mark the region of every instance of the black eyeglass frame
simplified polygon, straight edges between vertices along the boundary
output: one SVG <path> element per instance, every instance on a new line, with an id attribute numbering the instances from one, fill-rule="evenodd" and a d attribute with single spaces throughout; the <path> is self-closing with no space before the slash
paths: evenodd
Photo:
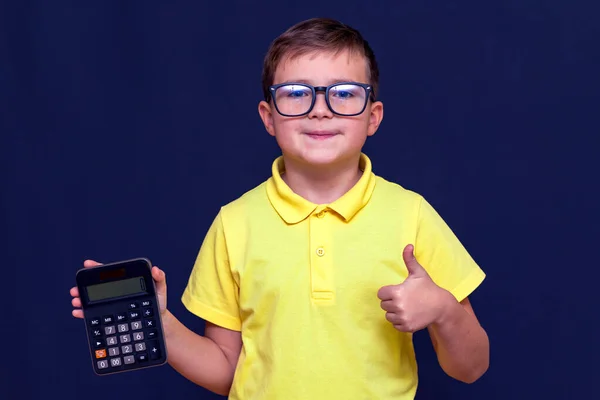
<path id="1" fill-rule="evenodd" d="M 314 86 L 304 83 L 290 82 L 286 82 L 270 86 L 269 90 L 271 94 L 271 98 L 276 109 L 279 114 L 286 117 L 300 117 L 308 114 L 313 110 L 316 100 L 317 93 L 321 92 L 325 92 L 325 100 L 328 107 L 331 112 L 337 115 L 344 116 L 356 116 L 362 114 L 365 110 L 369 100 L 374 102 L 375 98 L 372 85 L 358 82 L 338 82 L 328 86 Z M 366 91 L 365 102 L 360 112 L 352 114 L 345 114 L 334 111 L 329 100 L 329 93 L 330 89 L 336 86 L 340 86 L 341 85 L 354 85 L 362 87 Z M 309 88 L 312 92 L 312 100 L 310 106 L 306 112 L 299 114 L 284 114 L 279 110 L 275 96 L 275 93 L 278 88 L 290 85 L 295 85 Z"/>

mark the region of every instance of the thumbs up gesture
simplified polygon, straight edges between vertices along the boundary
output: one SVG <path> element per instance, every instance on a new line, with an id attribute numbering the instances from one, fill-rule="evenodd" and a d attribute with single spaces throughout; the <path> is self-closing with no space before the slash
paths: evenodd
<path id="1" fill-rule="evenodd" d="M 449 301 L 450 293 L 435 284 L 424 268 L 419 264 L 414 255 L 414 249 L 413 245 L 407 245 L 403 252 L 403 258 L 409 274 L 402 284 L 385 286 L 378 290 L 378 297 L 381 301 L 381 307 L 386 313 L 386 319 L 398 330 L 404 332 L 415 332 L 425 328 L 440 319 Z"/>

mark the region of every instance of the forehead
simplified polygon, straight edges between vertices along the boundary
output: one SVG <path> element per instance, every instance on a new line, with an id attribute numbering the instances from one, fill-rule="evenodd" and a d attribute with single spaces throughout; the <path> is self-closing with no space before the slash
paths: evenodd
<path id="1" fill-rule="evenodd" d="M 369 83 L 368 64 L 366 59 L 360 52 L 345 50 L 340 52 L 326 52 L 320 51 L 296 55 L 290 55 L 283 57 L 275 71 L 273 84 L 288 82 L 292 81 L 299 82 L 304 82 L 315 85 L 327 85 L 335 82 L 344 81 L 353 81 L 365 83 Z"/>

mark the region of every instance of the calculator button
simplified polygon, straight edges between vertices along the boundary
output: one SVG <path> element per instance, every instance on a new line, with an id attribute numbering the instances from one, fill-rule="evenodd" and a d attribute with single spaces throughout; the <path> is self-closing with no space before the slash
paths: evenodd
<path id="1" fill-rule="evenodd" d="M 126 335 L 120 335 L 120 342 L 123 343 L 127 343 L 131 342 L 131 336 L 128 334 L 124 334 Z"/>
<path id="2" fill-rule="evenodd" d="M 95 355 L 97 359 L 101 358 L 105 358 L 106 356 L 106 350 L 104 349 L 100 349 L 102 350 L 97 350 L 95 351 Z"/>
<path id="3" fill-rule="evenodd" d="M 117 313 L 116 320 L 118 322 L 122 322 L 127 320 L 127 313 L 119 313 L 118 315 Z"/>
<path id="4" fill-rule="evenodd" d="M 92 341 L 94 349 L 95 348 L 100 348 L 104 346 L 104 342 L 96 339 Z"/>
<path id="5" fill-rule="evenodd" d="M 160 348 L 157 341 L 150 341 L 148 342 L 148 346 L 150 357 L 150 359 L 157 359 L 161 358 L 161 353 Z"/>
<path id="6" fill-rule="evenodd" d="M 135 344 L 135 348 L 136 352 L 140 352 L 146 350 L 146 346 L 144 342 L 140 342 L 142 343 L 137 343 Z"/>
<path id="7" fill-rule="evenodd" d="M 142 322 L 140 321 L 135 321 L 131 323 L 131 329 L 133 330 L 137 330 L 142 329 Z"/>
<path id="8" fill-rule="evenodd" d="M 118 332 L 120 333 L 129 331 L 129 327 L 128 324 L 119 324 L 118 327 Z"/>
<path id="9" fill-rule="evenodd" d="M 98 369 L 103 369 L 108 368 L 108 361 L 106 360 L 101 360 L 97 362 Z"/>
<path id="10" fill-rule="evenodd" d="M 133 355 L 129 355 L 124 357 L 124 364 L 133 364 L 135 361 L 135 357 Z"/>
<path id="11" fill-rule="evenodd" d="M 155 339 L 157 336 L 157 330 L 154 329 L 147 332 L 147 339 Z"/>
<path id="12" fill-rule="evenodd" d="M 114 359 L 110 359 L 110 362 L 112 367 L 116 367 L 121 365 L 121 358 L 112 358 Z"/>
<path id="13" fill-rule="evenodd" d="M 147 307 L 151 305 L 152 304 L 151 300 L 145 300 L 141 302 L 142 307 Z"/>
<path id="14" fill-rule="evenodd" d="M 108 351 L 109 356 L 111 356 L 111 357 L 119 355 L 119 348 L 117 347 L 111 347 L 113 348 L 109 348 Z"/>
<path id="15" fill-rule="evenodd" d="M 109 316 L 104 316 L 102 319 L 103 324 L 112 324 L 114 321 L 114 319 L 112 315 L 107 315 Z"/>
<path id="16" fill-rule="evenodd" d="M 125 345 L 121 347 L 122 353 L 125 354 L 132 353 L 133 351 L 133 346 L 131 345 Z"/>
<path id="17" fill-rule="evenodd" d="M 91 327 L 96 327 L 100 325 L 100 318 L 94 318 L 90 320 L 90 323 L 89 321 Z"/>
<path id="18" fill-rule="evenodd" d="M 117 340 L 116 336 L 106 337 L 106 342 L 108 346 L 116 345 L 117 344 Z"/>
<path id="19" fill-rule="evenodd" d="M 94 337 L 98 337 L 102 336 L 102 333 L 100 329 L 96 329 L 92 330 L 92 336 Z"/>
<path id="20" fill-rule="evenodd" d="M 153 310 L 150 308 L 148 308 L 143 310 L 143 315 L 145 318 L 153 316 Z"/>
<path id="21" fill-rule="evenodd" d="M 148 357 L 147 353 L 140 353 L 136 355 L 136 357 L 138 362 L 144 362 L 148 361 Z"/>
<path id="22" fill-rule="evenodd" d="M 114 324 L 111 326 L 106 326 L 104 329 L 106 335 L 110 335 L 116 333 Z"/>
<path id="23" fill-rule="evenodd" d="M 133 302 L 129 304 L 129 309 L 137 309 L 139 308 L 139 304 L 135 302 Z"/>
<path id="24" fill-rule="evenodd" d="M 140 312 L 138 311 L 129 311 L 129 318 L 133 320 L 135 319 L 139 319 L 140 317 Z"/>
<path id="25" fill-rule="evenodd" d="M 133 335 L 134 342 L 135 341 L 143 340 L 144 338 L 144 333 L 142 332 L 135 332 Z"/>

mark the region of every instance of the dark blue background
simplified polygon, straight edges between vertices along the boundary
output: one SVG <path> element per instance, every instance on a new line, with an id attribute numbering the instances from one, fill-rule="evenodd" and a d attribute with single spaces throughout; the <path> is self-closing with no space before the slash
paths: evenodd
<path id="1" fill-rule="evenodd" d="M 145 255 L 167 272 L 170 310 L 190 327 L 201 332 L 203 324 L 184 309 L 179 299 L 205 232 L 220 207 L 266 179 L 279 149 L 261 125 L 256 108 L 261 96 L 260 76 L 263 56 L 270 42 L 288 26 L 312 16 L 338 17 L 362 31 L 376 52 L 381 70 L 381 99 L 385 105 L 384 125 L 366 146 L 376 173 L 424 195 L 435 206 L 489 276 L 471 300 L 491 340 L 491 368 L 482 379 L 469 387 L 443 375 L 424 332 L 415 335 L 421 382 L 418 399 L 558 399 L 597 398 L 598 322 L 597 278 L 597 166 L 599 39 L 598 8 L 593 1 L 464 1 L 385 1 L 278 2 L 28 1 L 0 2 L 0 61 L 1 295 L 4 312 L 0 321 L 0 397 L 8 399 L 44 399 L 52 393 L 65 400 L 218 398 L 178 375 L 170 366 L 101 378 L 93 375 L 82 321 L 72 318 L 69 291 L 85 258 L 108 262 Z"/>

